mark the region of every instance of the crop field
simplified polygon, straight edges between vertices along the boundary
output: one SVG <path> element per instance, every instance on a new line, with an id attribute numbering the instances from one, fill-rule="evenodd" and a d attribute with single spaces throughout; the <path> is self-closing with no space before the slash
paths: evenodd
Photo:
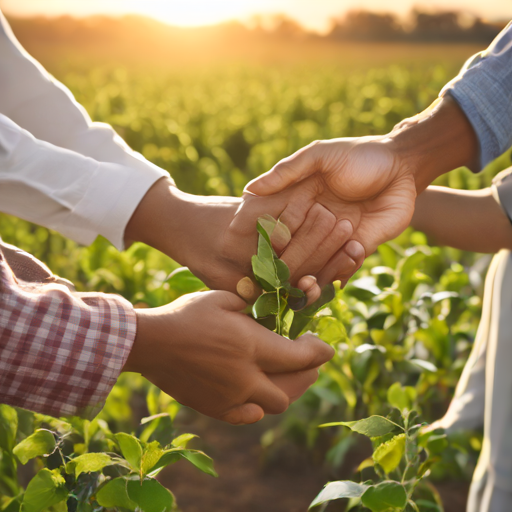
<path id="1" fill-rule="evenodd" d="M 271 168 L 280 159 L 316 139 L 384 133 L 401 120 L 425 108 L 477 47 L 467 46 L 361 46 L 352 51 L 350 46 L 331 47 L 318 58 L 319 48 L 300 60 L 295 49 L 289 63 L 284 52 L 265 63 L 265 58 L 198 61 L 187 66 L 134 62 L 128 58 L 95 62 L 95 55 L 71 60 L 68 53 L 57 54 L 44 47 L 34 48 L 34 54 L 69 88 L 95 121 L 110 123 L 132 148 L 169 172 L 181 190 L 200 195 L 239 195 L 247 181 Z M 307 465 L 333 480 L 341 476 L 358 481 L 400 478 L 403 470 L 399 443 L 414 434 L 406 410 L 414 409 L 428 423 L 438 419 L 446 409 L 472 345 L 480 317 L 483 281 L 489 256 L 430 246 L 424 234 L 408 230 L 395 240 L 380 247 L 344 290 L 336 289 L 335 299 L 316 316 L 310 329 L 337 349 L 335 358 L 322 368 L 317 383 L 283 415 L 266 423 L 263 431 L 258 431 L 267 464 L 288 445 L 298 447 Z M 147 459 L 162 449 L 178 451 L 181 457 L 209 475 L 214 474 L 211 458 L 187 447 L 186 426 L 190 412 L 136 374 L 123 374 L 96 421 L 55 419 L 0 405 L 0 511 L 18 511 L 24 496 L 37 485 L 50 485 L 54 496 L 42 508 L 27 499 L 23 511 L 156 510 L 133 505 L 136 492 L 115 489 L 104 482 L 145 476 L 144 491 L 161 497 L 165 510 L 184 510 L 305 511 L 323 485 L 288 509 L 277 488 L 271 503 L 256 509 L 239 502 L 232 507 L 214 506 L 215 482 L 208 486 L 212 497 L 195 497 L 202 504 L 199 508 L 191 497 L 182 505 L 178 489 L 176 506 L 165 488 L 149 477 L 178 459 L 168 458 L 144 467 L 130 459 L 128 446 L 139 446 Z M 137 243 L 121 254 L 102 238 L 84 248 L 50 230 L 1 214 L 0 236 L 41 258 L 56 273 L 74 282 L 78 290 L 118 293 L 139 307 L 161 306 L 192 290 L 186 280 L 166 280 L 179 265 L 157 251 Z M 433 461 L 428 474 L 429 484 L 418 485 L 417 511 L 444 510 L 431 482 L 469 479 L 482 442 L 479 434 L 467 434 L 447 448 L 445 439 L 424 446 Z M 355 421 L 374 415 L 388 416 L 393 410 L 400 433 L 396 437 L 397 463 L 388 463 L 375 450 L 372 464 L 355 469 L 371 453 L 361 437 L 342 426 L 319 429 L 323 423 Z M 511 163 L 505 156 L 477 176 L 462 168 L 441 179 L 439 183 L 457 188 L 477 189 L 487 185 L 494 174 Z M 55 432 L 49 439 L 38 438 L 38 451 L 19 443 L 42 428 Z M 158 477 L 171 492 L 180 486 L 180 470 Z M 346 501 L 329 504 L 327 511 L 344 510 Z M 191 440 L 214 458 L 216 449 Z M 110 458 L 114 451 L 125 462 L 116 467 Z M 376 435 L 389 437 L 391 431 L 385 429 Z"/>

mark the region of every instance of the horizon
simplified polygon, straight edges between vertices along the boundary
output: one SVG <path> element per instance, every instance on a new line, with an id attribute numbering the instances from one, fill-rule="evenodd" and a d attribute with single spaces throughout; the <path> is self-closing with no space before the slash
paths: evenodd
<path id="1" fill-rule="evenodd" d="M 493 21 L 508 19 L 512 18 L 512 2 L 501 0 L 488 0 L 484 5 L 478 0 L 450 0 L 449 5 L 432 4 L 428 5 L 412 0 L 396 0 L 385 9 L 380 8 L 381 4 L 378 0 L 317 0 L 313 2 L 309 0 L 246 0 L 242 2 L 235 0 L 219 0 L 213 7 L 211 0 L 77 0 L 70 5 L 69 0 L 45 0 L 44 5 L 38 0 L 0 0 L 0 8 L 9 16 L 28 17 L 40 15 L 51 17 L 66 15 L 82 18 L 97 15 L 121 17 L 125 15 L 142 15 L 170 25 L 181 27 L 197 27 L 215 25 L 232 21 L 238 21 L 249 25 L 256 17 L 267 18 L 278 15 L 283 15 L 296 21 L 306 29 L 321 33 L 327 32 L 333 19 L 338 18 L 351 9 L 363 9 L 376 12 L 389 12 L 405 17 L 415 7 L 431 10 L 459 10 Z"/>

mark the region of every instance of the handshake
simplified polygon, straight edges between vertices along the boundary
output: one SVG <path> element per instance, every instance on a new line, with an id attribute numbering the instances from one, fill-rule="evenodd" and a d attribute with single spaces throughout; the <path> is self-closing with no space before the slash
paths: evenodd
<path id="1" fill-rule="evenodd" d="M 269 214 L 283 222 L 290 229 L 291 240 L 272 239 L 274 249 L 290 270 L 292 284 L 306 292 L 309 304 L 318 298 L 322 286 L 337 280 L 344 285 L 378 245 L 397 236 L 408 226 L 413 215 L 416 196 L 438 176 L 462 165 L 472 165 L 477 157 L 476 137 L 467 119 L 454 101 L 446 96 L 435 107 L 400 124 L 387 136 L 317 141 L 278 163 L 273 169 L 248 184 L 242 198 L 193 196 L 179 191 L 170 180 L 161 179 L 148 192 L 131 218 L 125 233 L 126 242 L 143 241 L 188 267 L 214 291 L 187 295 L 164 307 L 137 311 L 137 338 L 123 370 L 139 372 L 178 401 L 212 417 L 236 424 L 246 424 L 258 421 L 266 414 L 280 414 L 316 380 L 319 367 L 334 356 L 333 349 L 313 335 L 307 333 L 294 342 L 266 329 L 245 315 L 246 302 L 236 294 L 238 281 L 251 274 L 251 258 L 257 247 L 256 225 L 258 217 Z"/>

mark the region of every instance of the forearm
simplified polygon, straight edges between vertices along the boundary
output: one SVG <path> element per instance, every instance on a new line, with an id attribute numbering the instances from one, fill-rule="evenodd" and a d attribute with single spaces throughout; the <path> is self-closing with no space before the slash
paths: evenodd
<path id="1" fill-rule="evenodd" d="M 121 297 L 99 293 L 83 294 L 71 293 L 67 287 L 55 283 L 43 284 L 18 281 L 0 249 L 0 402 L 55 416 L 68 415 L 81 415 L 92 418 L 99 412 L 127 359 L 136 335 L 136 318 L 132 306 Z"/>
<path id="2" fill-rule="evenodd" d="M 438 177 L 458 167 L 465 166 L 473 169 L 478 168 L 478 142 L 474 129 L 465 115 L 453 98 L 447 96 L 438 100 L 430 107 L 420 114 L 399 124 L 388 136 L 383 139 L 385 144 L 389 146 L 392 152 L 413 175 L 415 180 L 417 192 L 420 193 Z"/>
<path id="3" fill-rule="evenodd" d="M 494 253 L 502 249 L 512 249 L 512 225 L 500 206 L 494 198 L 490 189 L 475 191 L 454 190 L 443 187 L 430 187 L 417 197 L 415 212 L 411 224 L 416 229 L 424 232 L 434 244 L 470 251 L 486 253 Z"/>

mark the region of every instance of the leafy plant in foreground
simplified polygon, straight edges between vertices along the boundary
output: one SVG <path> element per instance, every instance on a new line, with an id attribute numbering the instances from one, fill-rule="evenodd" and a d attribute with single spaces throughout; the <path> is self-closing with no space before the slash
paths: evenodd
<path id="1" fill-rule="evenodd" d="M 182 434 L 163 447 L 158 440 L 152 439 L 166 413 L 143 419 L 139 437 L 123 432 L 113 434 L 105 420 L 97 418 L 91 421 L 73 417 L 66 421 L 21 410 L 5 405 L 0 405 L 0 466 L 3 474 L 0 491 L 0 509 L 4 512 L 41 512 L 45 511 L 62 512 L 99 512 L 105 509 L 144 512 L 171 512 L 176 510 L 174 495 L 154 478 L 163 468 L 182 459 L 186 460 L 208 475 L 217 476 L 211 459 L 201 451 L 187 448 L 188 441 L 197 436 L 190 434 Z M 28 467 L 21 470 L 25 473 L 33 475 L 25 489 L 18 482 L 16 476 L 20 465 Z M 27 437 L 23 435 L 25 431 L 32 432 Z"/>
<path id="2" fill-rule="evenodd" d="M 442 512 L 443 508 L 441 501 L 434 488 L 423 481 L 428 476 L 432 465 L 439 460 L 438 456 L 447 446 L 446 434 L 442 433 L 421 432 L 426 423 L 422 423 L 416 411 L 411 408 L 416 393 L 414 388 L 402 387 L 398 382 L 388 389 L 388 401 L 395 409 L 386 417 L 375 415 L 356 421 L 327 423 L 321 427 L 341 426 L 348 427 L 354 432 L 367 436 L 372 440 L 373 455 L 360 464 L 357 471 L 362 475 L 367 470 L 373 470 L 372 479 L 359 482 L 347 481 L 329 482 L 310 505 L 310 509 L 322 505 L 323 511 L 330 501 L 344 498 L 349 499 L 347 510 L 355 509 L 360 510 L 368 509 L 373 512 L 432 511 Z"/>
<path id="3" fill-rule="evenodd" d="M 297 312 L 292 309 L 291 303 L 297 308 L 304 307 L 307 302 L 307 298 L 302 290 L 292 287 L 289 281 L 291 272 L 285 262 L 278 257 L 273 248 L 272 241 L 278 239 L 287 243 L 292 238 L 288 229 L 281 221 L 275 219 L 269 215 L 258 218 L 257 229 L 259 234 L 257 254 L 252 257 L 252 267 L 255 278 L 262 287 L 264 291 L 255 302 L 252 309 L 253 316 L 263 325 L 281 335 L 287 336 L 291 339 L 295 339 L 302 333 L 318 311 L 334 298 L 335 294 L 333 285 L 327 285 L 322 291 L 320 298 L 309 306 Z"/>

